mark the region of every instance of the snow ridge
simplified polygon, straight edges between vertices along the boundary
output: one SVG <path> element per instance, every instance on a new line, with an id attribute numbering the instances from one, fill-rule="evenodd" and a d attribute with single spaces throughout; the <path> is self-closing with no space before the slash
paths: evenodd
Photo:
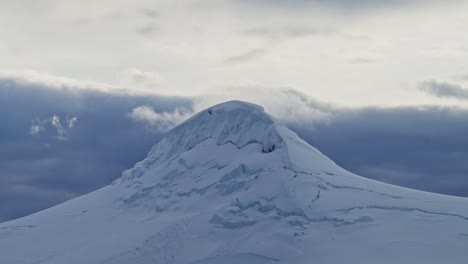
<path id="1" fill-rule="evenodd" d="M 211 107 L 200 112 L 175 128 L 168 133 L 163 140 L 151 149 L 146 159 L 136 164 L 134 168 L 128 170 L 123 173 L 123 178 L 128 180 L 136 177 L 149 167 L 166 161 L 181 153 L 191 149 L 200 143 L 208 139 L 214 139 L 218 145 L 233 144 L 239 149 L 251 144 L 258 144 L 262 146 L 262 152 L 267 153 L 280 149 L 284 146 L 282 136 L 278 132 L 278 128 L 285 126 L 269 115 L 265 113 L 263 108 L 257 105 L 252 104 L 240 101 L 230 101 Z"/>

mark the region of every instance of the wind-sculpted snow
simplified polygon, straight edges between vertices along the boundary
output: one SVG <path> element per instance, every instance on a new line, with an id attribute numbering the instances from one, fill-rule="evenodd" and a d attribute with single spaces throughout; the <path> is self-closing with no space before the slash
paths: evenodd
<path id="1" fill-rule="evenodd" d="M 214 139 L 217 145 L 231 144 L 240 149 L 250 144 L 261 144 L 263 152 L 270 152 L 282 146 L 282 139 L 275 127 L 284 126 L 277 122 L 263 111 L 263 108 L 253 105 L 247 103 L 234 101 L 227 104 L 218 105 L 210 108 L 197 114 L 168 133 L 164 139 L 151 150 L 147 158 L 143 161 L 138 163 L 136 167 L 124 173 L 124 178 L 132 179 L 141 175 L 145 169 L 157 162 L 163 162 L 173 157 L 182 152 L 190 150 L 198 144 L 209 139 Z"/>
<path id="2" fill-rule="evenodd" d="M 228 102 L 202 111 L 168 133 L 166 137 L 151 150 L 147 158 L 122 174 L 122 178 L 105 188 L 36 214 L 0 225 L 0 263 L 270 263 L 465 263 L 468 244 L 468 199 L 438 195 L 397 187 L 362 178 L 344 170 L 263 111 L 261 107 L 241 102 Z"/>

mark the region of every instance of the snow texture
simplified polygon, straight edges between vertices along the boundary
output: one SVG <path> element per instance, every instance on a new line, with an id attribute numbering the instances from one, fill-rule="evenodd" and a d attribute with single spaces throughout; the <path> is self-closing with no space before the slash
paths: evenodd
<path id="1" fill-rule="evenodd" d="M 151 149 L 147 158 L 123 173 L 122 177 L 109 186 L 65 203 L 26 217 L 0 224 L 0 263 L 136 263 L 204 263 L 451 263 L 466 263 L 468 244 L 468 199 L 439 195 L 412 190 L 377 182 L 357 176 L 341 168 L 264 111 L 261 107 L 243 102 L 233 101 L 214 106 L 199 113 L 169 132 L 163 140 Z"/>

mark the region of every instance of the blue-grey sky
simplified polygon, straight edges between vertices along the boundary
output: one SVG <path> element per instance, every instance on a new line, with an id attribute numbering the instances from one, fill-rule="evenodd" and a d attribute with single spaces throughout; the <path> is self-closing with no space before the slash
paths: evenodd
<path id="1" fill-rule="evenodd" d="M 464 135 L 468 125 L 468 18 L 468 2 L 459 0 L 439 1 L 302 0 L 282 1 L 252 0 L 202 0 L 170 1 L 158 0 L 0 1 L 0 58 L 0 222 L 26 215 L 104 186 L 120 176 L 121 171 L 142 158 L 167 130 L 201 109 L 226 100 L 244 100 L 259 104 L 345 168 L 363 176 L 408 187 L 454 195 L 468 196 L 467 142 Z"/>

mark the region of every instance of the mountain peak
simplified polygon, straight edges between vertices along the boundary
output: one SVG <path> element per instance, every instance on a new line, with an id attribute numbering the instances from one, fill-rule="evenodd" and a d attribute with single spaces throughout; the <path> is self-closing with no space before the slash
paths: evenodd
<path id="1" fill-rule="evenodd" d="M 313 171 L 325 169 L 338 171 L 342 169 L 319 151 L 298 137 L 296 133 L 290 130 L 282 123 L 264 111 L 263 107 L 251 103 L 240 101 L 228 101 L 208 108 L 201 111 L 168 132 L 164 138 L 151 149 L 147 157 L 133 168 L 124 172 L 122 179 L 127 180 L 138 178 L 151 167 L 159 165 L 188 151 L 207 141 L 212 141 L 219 146 L 230 145 L 240 150 L 247 146 L 254 146 L 256 152 L 265 154 L 278 151 L 282 163 L 285 167 L 303 171 Z"/>
<path id="2" fill-rule="evenodd" d="M 262 107 L 250 103 L 239 101 L 229 101 L 206 109 L 196 114 L 167 133 L 160 143 L 153 147 L 147 158 L 153 162 L 157 160 L 162 161 L 168 160 L 178 154 L 191 149 L 200 143 L 206 140 L 211 139 L 215 140 L 217 145 L 231 144 L 240 149 L 247 145 L 255 143 L 262 145 L 262 152 L 270 152 L 281 147 L 283 139 L 278 132 L 277 128 L 285 126 L 266 113 Z"/>
<path id="3" fill-rule="evenodd" d="M 261 106 L 251 103 L 243 101 L 236 100 L 232 100 L 215 105 L 207 109 L 207 111 L 213 110 L 216 111 L 237 111 L 241 109 L 255 111 L 253 110 L 258 110 L 264 112 L 264 108 Z"/>
<path id="4" fill-rule="evenodd" d="M 248 103 L 233 101 L 214 106 L 202 111 L 167 133 L 166 137 L 151 150 L 147 158 L 125 172 L 122 177 L 111 185 L 63 204 L 15 221 L 0 224 L 0 263 L 134 263 L 199 264 L 222 263 L 309 263 L 313 260 L 320 263 L 345 263 L 351 259 L 357 259 L 361 263 L 432 263 L 444 263 L 449 255 L 451 259 L 450 263 L 466 263 L 466 254 L 468 222 L 468 200 L 419 192 L 365 179 L 342 169 L 279 122 L 264 112 L 262 108 Z M 47 237 L 46 243 L 37 243 Z M 329 254 L 338 250 L 341 254 Z"/>
<path id="5" fill-rule="evenodd" d="M 232 144 L 240 148 L 252 143 L 258 143 L 263 145 L 267 150 L 281 143 L 281 138 L 274 127 L 283 125 L 265 112 L 263 108 L 257 105 L 241 101 L 230 101 L 205 109 L 173 129 L 166 135 L 165 140 L 170 141 L 171 145 L 176 148 L 172 151 L 186 150 L 209 138 L 214 138 L 219 145 L 226 144 Z"/>

